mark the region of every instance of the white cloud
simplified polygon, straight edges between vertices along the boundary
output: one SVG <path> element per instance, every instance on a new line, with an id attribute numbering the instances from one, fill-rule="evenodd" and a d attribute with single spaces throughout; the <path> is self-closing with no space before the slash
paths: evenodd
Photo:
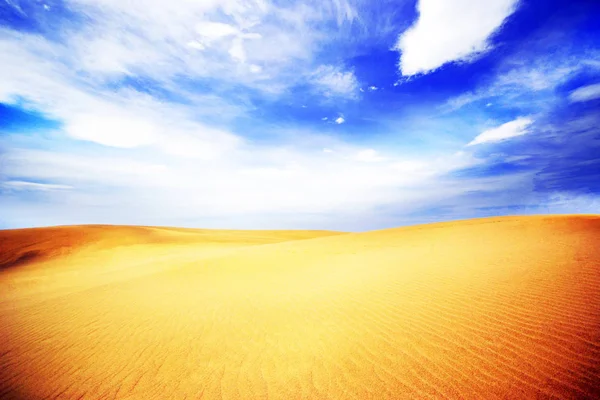
<path id="1" fill-rule="evenodd" d="M 6 189 L 20 191 L 24 190 L 35 191 L 46 191 L 65 190 L 69 190 L 74 188 L 68 185 L 53 184 L 22 181 L 11 180 L 11 181 L 4 182 L 0 185 Z"/>
<path id="2" fill-rule="evenodd" d="M 594 84 L 581 87 L 575 90 L 570 93 L 569 98 L 571 102 L 584 102 L 592 100 L 599 99 L 600 97 L 600 83 Z"/>
<path id="3" fill-rule="evenodd" d="M 259 227 L 286 228 L 362 229 L 394 225 L 396 221 L 384 221 L 380 207 L 393 204 L 395 209 L 407 214 L 422 207 L 426 207 L 470 189 L 479 189 L 481 185 L 473 187 L 466 182 L 445 182 L 444 174 L 458 166 L 466 166 L 465 161 L 442 158 L 432 161 L 424 158 L 391 158 L 377 162 L 358 162 L 356 155 L 361 149 L 334 145 L 335 152 L 324 154 L 321 147 L 306 151 L 282 148 L 255 148 L 229 161 L 190 162 L 173 158 L 157 164 L 155 155 L 127 154 L 108 152 L 75 155 L 68 151 L 53 152 L 28 150 L 9 154 L 6 164 L 8 174 L 18 171 L 24 175 L 75 186 L 77 190 L 49 192 L 44 201 L 26 202 L 14 197 L 0 196 L 0 207 L 10 211 L 4 222 L 10 226 L 47 225 L 85 223 L 105 223 L 195 226 L 221 228 L 255 228 Z M 357 222 L 352 226 L 345 225 L 349 218 Z"/>
<path id="4" fill-rule="evenodd" d="M 356 156 L 356 160 L 358 161 L 365 162 L 378 162 L 383 161 L 386 159 L 380 155 L 379 154 L 376 150 L 372 149 L 364 149 L 366 150 L 359 151 Z"/>
<path id="5" fill-rule="evenodd" d="M 204 41 L 209 42 L 209 43 L 229 36 L 239 35 L 239 30 L 235 27 L 231 25 L 218 22 L 204 21 L 196 24 L 196 31 Z"/>
<path id="6" fill-rule="evenodd" d="M 242 39 L 238 38 L 236 38 L 231 45 L 230 49 L 229 50 L 229 54 L 232 58 L 241 63 L 245 63 L 246 59 L 246 53 L 245 48 L 244 48 Z"/>
<path id="7" fill-rule="evenodd" d="M 518 4 L 518 0 L 419 0 L 418 5 L 419 17 L 415 24 L 399 36 L 396 48 L 401 52 L 400 61 L 400 69 L 403 75 L 409 76 L 420 73 L 426 73 L 436 69 L 449 62 L 466 60 L 491 48 L 488 39 L 502 24 L 508 16 L 512 14 Z"/>
<path id="8" fill-rule="evenodd" d="M 244 140 L 240 137 L 227 132 L 212 128 L 190 124 L 190 126 L 181 126 L 178 131 L 173 132 L 169 135 L 163 137 L 159 143 L 159 147 L 169 154 L 182 157 L 210 160 L 219 159 L 228 156 L 230 157 L 243 146 Z M 166 126 L 164 131 L 168 131 Z"/>
<path id="9" fill-rule="evenodd" d="M 105 115 L 94 114 L 82 115 L 75 115 L 69 119 L 65 128 L 65 132 L 72 137 L 77 139 L 91 141 L 108 146 L 130 148 L 150 144 L 156 141 L 158 134 L 156 125 L 143 119 L 129 118 L 125 116 L 119 116 L 117 112 Z"/>
<path id="10" fill-rule="evenodd" d="M 81 30 L 71 29 L 62 43 L 5 29 L 0 31 L 0 101 L 13 104 L 18 101 L 63 124 L 42 150 L 35 150 L 4 136 L 0 138 L 3 148 L 2 185 L 12 197 L 0 196 L 0 209 L 7 210 L 5 221 L 14 226 L 26 223 L 43 224 L 94 222 L 207 225 L 212 220 L 218 227 L 226 217 L 239 228 L 244 218 L 269 219 L 280 227 L 285 225 L 282 215 L 341 213 L 357 216 L 381 204 L 392 202 L 408 209 L 460 189 L 438 185 L 441 176 L 459 165 L 453 162 L 428 162 L 426 156 L 407 162 L 401 154 L 381 155 L 373 149 L 358 148 L 344 141 L 304 131 L 288 142 L 278 137 L 274 142 L 255 144 L 230 131 L 231 121 L 254 106 L 243 101 L 238 104 L 225 95 L 207 95 L 178 83 L 178 79 L 215 83 L 214 88 L 229 84 L 225 89 L 248 87 L 275 95 L 300 82 L 316 85 L 316 90 L 338 97 L 353 98 L 358 85 L 354 72 L 335 65 L 320 65 L 316 56 L 329 32 L 313 28 L 323 19 L 334 17 L 339 24 L 358 18 L 346 1 L 337 0 L 323 8 L 300 5 L 286 9 L 261 1 L 72 0 L 66 4 L 85 14 L 89 26 Z M 183 98 L 182 102 L 113 85 L 125 77 L 134 79 L 139 75 L 157 87 Z M 19 199 L 16 187 L 47 191 L 48 202 L 27 203 Z M 342 114 L 323 119 L 340 124 L 346 122 Z"/>
<path id="11" fill-rule="evenodd" d="M 490 129 L 483 132 L 470 142 L 467 146 L 469 146 L 486 143 L 490 143 L 502 141 L 507 139 L 524 135 L 528 132 L 527 128 L 533 123 L 533 119 L 526 117 L 522 117 L 503 124 L 495 128 Z"/>
<path id="12" fill-rule="evenodd" d="M 355 97 L 356 91 L 358 84 L 356 77 L 352 71 L 344 71 L 332 65 L 322 65 L 313 73 L 312 80 L 318 87 L 321 92 L 328 96 L 342 96 L 351 98 Z"/>
<path id="13" fill-rule="evenodd" d="M 201 43 L 198 41 L 192 40 L 187 43 L 188 48 L 189 47 L 197 50 L 201 50 L 205 49 L 205 45 Z"/>
<path id="14" fill-rule="evenodd" d="M 262 67 L 258 65 L 254 64 L 253 64 L 249 66 L 250 71 L 253 73 L 257 74 L 261 72 L 262 72 Z"/>
<path id="15" fill-rule="evenodd" d="M 369 88 L 367 88 L 371 91 L 375 91 L 379 89 L 375 86 L 369 86 Z"/>
<path id="16" fill-rule="evenodd" d="M 105 90 L 91 82 L 83 86 L 70 66 L 58 61 L 69 56 L 66 48 L 52 44 L 39 37 L 12 33 L 6 33 L 4 40 L 0 40 L 0 50 L 5 56 L 0 68 L 0 102 L 12 103 L 17 99 L 24 99 L 26 106 L 43 112 L 47 117 L 61 121 L 63 125 L 63 133 L 75 139 L 89 141 L 107 146 L 129 148 L 141 146 L 153 146 L 169 154 L 206 156 L 207 152 L 213 152 L 210 157 L 218 156 L 241 144 L 242 139 L 224 130 L 215 129 L 197 120 L 200 118 L 217 114 L 225 119 L 238 115 L 243 112 L 241 108 L 213 95 L 205 96 L 194 93 L 187 93 L 184 88 L 179 88 L 179 95 L 188 96 L 191 106 L 161 101 L 147 94 L 128 89 L 111 89 Z"/>
<path id="17" fill-rule="evenodd" d="M 26 203 L 15 197 L 0 196 L 0 208 L 11 211 L 5 221 L 12 226 L 96 222 L 162 224 L 193 224 L 206 227 L 209 220 L 222 227 L 224 218 L 230 218 L 232 226 L 241 227 L 245 218 L 265 219 L 280 227 L 287 226 L 284 219 L 273 220 L 273 215 L 290 215 L 340 213 L 359 215 L 380 204 L 395 200 L 404 202 L 419 201 L 421 194 L 429 196 L 426 191 L 416 195 L 411 185 L 428 185 L 445 171 L 439 170 L 418 182 L 399 169 L 377 161 L 380 156 L 369 152 L 362 154 L 363 163 L 355 158 L 362 150 L 345 143 L 304 131 L 291 145 L 273 143 L 256 146 L 229 132 L 206 125 L 197 119 L 205 115 L 237 114 L 240 110 L 218 98 L 189 94 L 193 106 L 161 101 L 146 94 L 127 89 L 104 91 L 92 84 L 80 85 L 68 65 L 51 61 L 60 58 L 63 48 L 57 48 L 37 37 L 19 35 L 19 41 L 0 41 L 0 52 L 6 56 L 0 66 L 0 101 L 11 103 L 17 95 L 28 100 L 26 104 L 65 124 L 65 133 L 71 137 L 104 145 L 91 147 L 57 133 L 56 140 L 46 151 L 21 148 L 15 143 L 2 138 L 1 145 L 11 145 L 3 156 L 2 173 L 4 181 L 43 182 L 52 182 L 54 190 L 46 190 L 49 198 L 36 203 Z M 19 195 L 12 185 L 11 196 Z M 336 122 L 345 122 L 341 114 Z M 328 154 L 324 149 L 336 149 Z"/>
<path id="18" fill-rule="evenodd" d="M 327 121 L 328 119 L 328 117 L 327 117 L 320 118 L 324 121 Z"/>
<path id="19" fill-rule="evenodd" d="M 280 92 L 299 81 L 306 81 L 337 95 L 348 95 L 355 84 L 354 74 L 329 65 L 321 67 L 315 81 L 314 53 L 327 38 L 319 24 L 334 18 L 340 23 L 356 18 L 355 12 L 347 2 L 338 0 L 309 8 L 300 3 L 283 8 L 260 0 L 208 0 L 204 1 L 174 0 L 168 4 L 158 0 L 71 0 L 65 5 L 85 16 L 85 24 L 69 30 L 63 42 L 46 40 L 43 36 L 0 29 L 0 53 L 4 55 L 0 68 L 0 101 L 11 104 L 17 101 L 63 124 L 61 132 L 72 138 L 114 147 L 130 148 L 145 146 L 170 155 L 214 159 L 243 147 L 244 139 L 227 131 L 227 121 L 253 107 L 246 102 L 234 103 L 226 96 L 204 95 L 175 81 L 184 77 L 188 81 L 206 78 L 219 81 L 218 85 L 247 86 L 273 93 Z M 185 102 L 172 102 L 130 89 L 105 88 L 104 82 L 117 82 L 123 77 L 137 77 L 157 81 L 156 85 L 184 98 Z M 218 130 L 201 121 L 218 117 Z"/>
<path id="20" fill-rule="evenodd" d="M 302 2 L 279 4 L 265 0 L 174 0 L 167 2 L 159 0 L 68 0 L 65 5 L 85 17 L 85 23 L 69 29 L 64 36 L 72 68 L 98 81 L 125 75 L 144 75 L 165 84 L 184 77 L 194 79 L 214 79 L 229 84 L 246 86 L 270 93 L 282 93 L 287 87 L 302 83 L 311 83 L 314 69 L 319 65 L 316 59 L 322 47 L 337 37 L 330 24 L 332 19 L 342 24 L 357 18 L 356 10 L 345 0 L 333 0 L 314 3 L 310 7 Z M 255 68 L 247 65 L 262 66 L 259 75 Z"/>

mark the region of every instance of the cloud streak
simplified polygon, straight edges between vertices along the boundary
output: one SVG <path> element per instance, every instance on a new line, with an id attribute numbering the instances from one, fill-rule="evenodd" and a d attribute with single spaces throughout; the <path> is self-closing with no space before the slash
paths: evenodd
<path id="1" fill-rule="evenodd" d="M 489 143 L 493 143 L 502 141 L 527 134 L 528 132 L 528 128 L 533 122 L 532 118 L 522 117 L 503 124 L 497 127 L 484 131 L 467 144 L 467 146 L 471 146 Z"/>
<path id="2" fill-rule="evenodd" d="M 45 191 L 68 190 L 73 189 L 73 187 L 68 185 L 53 184 L 23 181 L 16 181 L 10 180 L 1 184 L 3 188 L 8 190 L 23 191 L 21 190 L 41 191 L 45 192 Z"/>
<path id="3" fill-rule="evenodd" d="M 569 94 L 569 99 L 573 102 L 585 102 L 598 99 L 600 98 L 600 84 L 593 84 L 578 88 Z"/>

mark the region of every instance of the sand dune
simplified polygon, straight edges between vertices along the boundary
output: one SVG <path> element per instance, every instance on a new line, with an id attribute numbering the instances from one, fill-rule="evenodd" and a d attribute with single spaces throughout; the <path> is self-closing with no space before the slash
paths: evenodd
<path id="1" fill-rule="evenodd" d="M 535 398 L 579 399 L 600 397 L 600 216 L 555 216 L 484 219 L 348 234 L 312 231 L 221 231 L 134 227 L 85 226 L 0 231 L 0 398 L 5 399 L 351 399 L 450 398 L 454 399 Z"/>

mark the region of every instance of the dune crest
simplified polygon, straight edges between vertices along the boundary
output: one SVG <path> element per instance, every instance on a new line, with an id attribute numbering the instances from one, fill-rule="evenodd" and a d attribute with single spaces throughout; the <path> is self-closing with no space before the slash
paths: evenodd
<path id="1" fill-rule="evenodd" d="M 389 399 L 600 398 L 600 216 L 535 216 L 480 219 L 349 234 L 321 231 L 220 231 L 141 227 L 82 226 L 0 231 L 0 399 L 86 398 L 149 399 Z"/>

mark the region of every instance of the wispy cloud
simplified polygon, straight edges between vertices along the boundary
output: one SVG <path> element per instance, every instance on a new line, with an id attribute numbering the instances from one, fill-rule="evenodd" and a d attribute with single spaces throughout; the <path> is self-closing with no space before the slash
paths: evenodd
<path id="1" fill-rule="evenodd" d="M 323 65 L 316 70 L 312 76 L 312 80 L 318 90 L 327 96 L 341 96 L 349 98 L 355 98 L 358 85 L 357 79 L 352 71 L 344 71 L 339 68 L 329 65 Z"/>
<path id="2" fill-rule="evenodd" d="M 11 180 L 1 183 L 1 185 L 4 189 L 20 191 L 26 190 L 31 191 L 45 191 L 68 190 L 73 189 L 73 187 L 68 185 L 54 184 L 33 182 L 23 181 L 18 181 Z"/>
<path id="3" fill-rule="evenodd" d="M 475 90 L 461 94 L 448 100 L 443 107 L 444 111 L 449 112 L 455 111 L 467 105 L 484 100 L 488 103 L 488 99 L 495 98 L 496 105 L 516 105 L 520 102 L 532 103 L 532 96 L 542 96 L 545 101 L 553 101 L 555 94 L 550 92 L 571 79 L 577 74 L 586 69 L 594 71 L 600 71 L 600 52 L 569 48 L 563 48 L 564 57 L 548 55 L 541 56 L 535 52 L 531 54 L 524 54 L 518 53 L 503 60 L 498 72 L 488 84 L 480 86 Z"/>
<path id="4" fill-rule="evenodd" d="M 161 81 L 168 81 L 180 76 L 217 79 L 223 82 L 234 82 L 266 91 L 281 90 L 288 86 L 311 78 L 311 71 L 318 66 L 314 56 L 327 41 L 325 34 L 332 31 L 327 25 L 332 17 L 342 24 L 356 19 L 356 10 L 346 1 L 316 2 L 310 6 L 299 3 L 279 5 L 263 0 L 194 1 L 178 0 L 168 3 L 153 1 L 72 0 L 73 5 L 88 17 L 90 22 L 84 29 L 72 32 L 68 44 L 80 61 L 80 66 L 103 77 L 118 74 L 142 74 Z"/>
<path id="5" fill-rule="evenodd" d="M 527 128 L 533 123 L 533 119 L 526 117 L 522 117 L 503 124 L 497 127 L 485 131 L 480 134 L 470 142 L 467 144 L 470 146 L 487 143 L 493 143 L 520 136 L 527 134 L 528 132 Z"/>
<path id="6" fill-rule="evenodd" d="M 570 93 L 569 98 L 572 102 L 584 102 L 594 100 L 600 98 L 600 84 L 593 84 L 578 88 Z"/>

